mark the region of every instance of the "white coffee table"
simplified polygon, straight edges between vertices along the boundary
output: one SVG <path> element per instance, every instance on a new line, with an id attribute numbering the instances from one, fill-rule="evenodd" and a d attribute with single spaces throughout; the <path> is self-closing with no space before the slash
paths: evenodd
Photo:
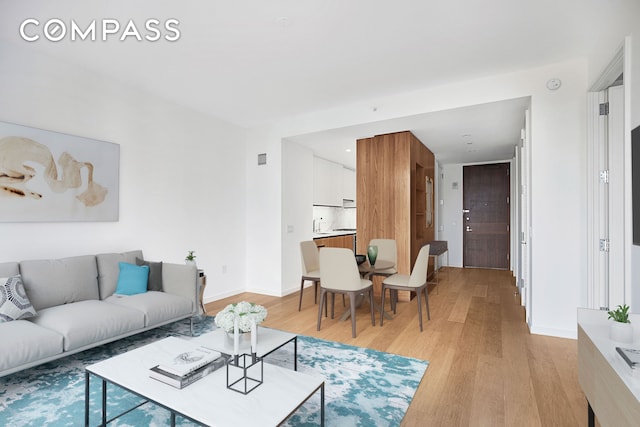
<path id="1" fill-rule="evenodd" d="M 85 426 L 89 426 L 89 395 L 91 375 L 98 377 L 102 380 L 102 426 L 123 413 L 107 419 L 106 407 L 107 399 L 107 382 L 116 385 L 170 411 L 171 425 L 175 426 L 175 416 L 179 415 L 199 424 L 210 426 L 276 426 L 283 422 L 320 389 L 320 414 L 321 426 L 324 426 L 324 380 L 264 362 L 263 383 L 246 395 L 227 389 L 226 382 L 226 369 L 222 368 L 183 389 L 178 389 L 149 377 L 149 369 L 158 362 L 157 343 L 152 343 L 89 366 L 85 369 Z"/>
<path id="2" fill-rule="evenodd" d="M 294 370 L 297 370 L 297 335 L 295 334 L 275 329 L 259 326 L 257 336 L 257 356 L 263 357 L 288 344 L 292 343 L 294 347 Z M 191 341 L 226 354 L 233 354 L 233 342 L 227 338 L 226 332 L 220 328 L 213 331 L 191 339 Z M 240 346 L 240 353 L 250 353 L 250 343 L 245 343 Z"/>

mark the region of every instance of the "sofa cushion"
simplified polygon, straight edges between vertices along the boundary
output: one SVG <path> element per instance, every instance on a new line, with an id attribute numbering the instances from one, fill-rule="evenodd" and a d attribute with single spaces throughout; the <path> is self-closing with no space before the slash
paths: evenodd
<path id="1" fill-rule="evenodd" d="M 136 257 L 143 259 L 142 250 L 136 250 L 134 251 L 119 253 L 108 253 L 96 255 L 98 274 L 99 294 L 101 299 L 103 300 L 112 295 L 113 295 L 116 289 L 119 275 L 119 262 L 124 262 L 136 265 Z"/>
<path id="2" fill-rule="evenodd" d="M 37 316 L 30 321 L 57 332 L 64 337 L 64 350 L 68 351 L 91 345 L 96 345 L 110 340 L 115 337 L 133 332 L 144 328 L 145 316 L 141 311 L 96 300 L 88 300 L 40 310 Z"/>
<path id="3" fill-rule="evenodd" d="M 0 323 L 28 318 L 37 315 L 27 296 L 19 274 L 11 277 L 0 278 Z"/>
<path id="4" fill-rule="evenodd" d="M 63 336 L 49 329 L 38 326 L 27 320 L 17 320 L 12 322 L 0 324 L 0 372 L 26 364 L 57 355 L 63 352 Z"/>
<path id="5" fill-rule="evenodd" d="M 16 275 L 20 273 L 19 267 L 19 263 L 17 262 L 6 262 L 4 263 L 0 263 L 0 277 L 7 277 Z"/>
<path id="6" fill-rule="evenodd" d="M 33 306 L 37 310 L 85 300 L 99 299 L 96 260 L 93 255 L 80 256 L 60 259 L 42 260 L 32 260 L 20 262 L 20 271 L 26 292 Z"/>
<path id="7" fill-rule="evenodd" d="M 163 262 L 153 262 L 144 260 L 136 257 L 136 264 L 139 266 L 145 265 L 150 268 L 147 289 L 150 291 L 163 291 L 162 270 Z"/>
<path id="8" fill-rule="evenodd" d="M 185 317 L 193 313 L 194 310 L 192 301 L 186 298 L 162 292 L 150 291 L 142 294 L 126 296 L 118 295 L 114 295 L 106 299 L 105 302 L 138 310 L 144 313 L 145 317 L 145 327 L 152 327 L 180 317 Z"/>
<path id="9" fill-rule="evenodd" d="M 145 265 L 141 266 L 120 262 L 119 267 L 120 270 L 117 284 L 115 294 L 122 295 L 133 295 L 147 292 L 147 286 L 149 274 L 149 267 Z"/>

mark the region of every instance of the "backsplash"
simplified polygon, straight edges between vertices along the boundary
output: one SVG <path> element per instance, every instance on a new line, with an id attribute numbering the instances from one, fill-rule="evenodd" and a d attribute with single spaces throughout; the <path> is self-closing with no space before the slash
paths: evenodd
<path id="1" fill-rule="evenodd" d="M 331 207 L 323 206 L 313 206 L 313 219 L 315 224 L 320 227 L 318 232 L 327 232 L 337 229 L 356 228 L 356 209 L 354 208 Z"/>

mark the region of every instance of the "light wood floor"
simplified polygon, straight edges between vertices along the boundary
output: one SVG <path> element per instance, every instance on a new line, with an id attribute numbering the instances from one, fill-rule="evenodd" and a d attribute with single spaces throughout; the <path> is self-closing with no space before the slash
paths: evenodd
<path id="1" fill-rule="evenodd" d="M 343 310 L 341 297 L 336 297 L 336 319 L 323 318 L 321 330 L 316 332 L 317 307 L 314 303 L 312 287 L 305 289 L 301 312 L 297 312 L 299 293 L 280 298 L 246 293 L 207 304 L 207 312 L 213 315 L 228 303 L 246 300 L 264 305 L 269 311 L 264 325 L 297 333 L 427 360 L 430 364 L 404 419 L 402 426 L 587 426 L 587 405 L 577 379 L 577 342 L 573 340 L 529 334 L 510 271 L 447 268 L 441 275 L 440 285 L 429 292 L 431 320 L 427 321 L 424 313 L 424 332 L 419 332 L 416 301 L 399 302 L 396 315 L 380 328 L 378 312 L 375 327 L 371 325 L 367 302 L 357 312 L 357 338 L 351 338 L 351 321 L 342 322 L 337 319 Z"/>

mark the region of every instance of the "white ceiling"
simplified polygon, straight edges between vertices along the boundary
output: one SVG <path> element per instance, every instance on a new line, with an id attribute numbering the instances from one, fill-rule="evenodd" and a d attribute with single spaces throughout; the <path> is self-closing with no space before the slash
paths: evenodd
<path id="1" fill-rule="evenodd" d="M 34 49 L 219 118 L 246 127 L 267 123 L 295 115 L 458 81 L 533 67 L 589 55 L 596 48 L 619 45 L 630 22 L 640 16 L 638 0 L 538 0 L 534 1 L 488 0 L 209 0 L 172 1 L 168 0 L 114 0 L 97 2 L 83 0 L 39 1 L 0 0 L 0 43 L 18 44 L 22 50 Z M 526 100 L 519 99 L 394 121 L 365 128 L 327 132 L 325 141 L 339 146 L 347 135 L 361 137 L 396 130 L 412 129 L 443 161 L 475 161 L 468 149 L 494 153 L 500 157 L 517 142 Z M 20 38 L 18 28 L 25 18 L 37 18 L 43 23 L 55 17 L 70 25 L 71 20 L 84 27 L 93 20 L 116 19 L 124 26 L 132 18 L 144 36 L 144 22 L 149 18 L 179 20 L 180 39 L 176 42 L 120 40 L 115 36 L 105 41 L 62 41 L 54 43 L 43 38 L 30 44 Z M 320 135 L 295 138 L 316 145 Z M 460 137 L 470 133 L 471 147 Z M 11 58 L 0 58 L 0 63 L 9 64 Z M 491 120 L 473 120 L 483 115 Z M 490 142 L 501 146 L 489 149 Z"/>
<path id="2" fill-rule="evenodd" d="M 474 163 L 513 159 L 515 145 L 519 142 L 522 129 L 524 125 L 524 111 L 529 107 L 529 97 L 497 102 L 376 122 L 292 137 L 287 139 L 308 147 L 318 156 L 340 163 L 355 170 L 356 140 L 386 133 L 409 130 L 435 154 L 440 163 Z"/>

